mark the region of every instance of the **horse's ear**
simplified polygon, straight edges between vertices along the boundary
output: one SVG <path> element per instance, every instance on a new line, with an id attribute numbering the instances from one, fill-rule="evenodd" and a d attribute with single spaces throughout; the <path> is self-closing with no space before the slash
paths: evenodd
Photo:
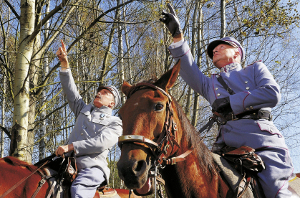
<path id="1" fill-rule="evenodd" d="M 167 90 L 171 88 L 173 86 L 177 79 L 178 73 L 179 75 L 180 67 L 180 61 L 181 63 L 180 59 L 173 67 L 173 68 L 168 71 L 164 74 L 163 74 L 161 78 L 155 82 L 155 85 L 165 90 Z"/>
<path id="2" fill-rule="evenodd" d="M 124 80 L 122 87 L 121 86 L 121 91 L 127 96 L 128 96 L 130 89 L 132 86 L 132 85 L 125 81 Z"/>

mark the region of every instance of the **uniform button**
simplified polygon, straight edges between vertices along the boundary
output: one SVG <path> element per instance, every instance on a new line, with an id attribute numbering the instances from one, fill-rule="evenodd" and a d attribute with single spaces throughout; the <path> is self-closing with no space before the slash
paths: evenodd
<path id="1" fill-rule="evenodd" d="M 81 137 L 83 134 L 84 133 L 81 133 Z"/>
<path id="2" fill-rule="evenodd" d="M 215 90 L 218 90 L 218 87 L 216 87 Z"/>
<path id="3" fill-rule="evenodd" d="M 246 109 L 248 112 L 249 108 L 248 107 L 244 109 Z"/>
<path id="4" fill-rule="evenodd" d="M 249 87 L 246 87 L 246 90 L 249 90 Z"/>
<path id="5" fill-rule="evenodd" d="M 222 94 L 218 93 L 217 96 L 220 96 Z"/>
<path id="6" fill-rule="evenodd" d="M 249 83 L 247 82 L 249 81 L 245 81 L 245 84 Z"/>
<path id="7" fill-rule="evenodd" d="M 250 109 L 253 109 L 253 106 L 250 106 Z"/>

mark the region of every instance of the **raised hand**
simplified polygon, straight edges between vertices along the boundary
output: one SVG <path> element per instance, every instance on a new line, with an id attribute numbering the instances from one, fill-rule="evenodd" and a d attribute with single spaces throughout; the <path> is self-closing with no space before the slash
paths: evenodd
<path id="1" fill-rule="evenodd" d="M 62 68 L 69 68 L 68 60 L 67 55 L 67 51 L 63 41 L 61 39 L 61 45 L 63 46 L 59 47 L 59 48 L 56 53 L 57 56 L 61 63 Z"/>
<path id="2" fill-rule="evenodd" d="M 180 23 L 176 14 L 172 6 L 168 3 L 167 5 L 170 13 L 168 13 L 164 11 L 162 13 L 163 17 L 159 20 L 166 24 L 166 26 L 172 35 L 172 37 L 174 37 L 182 33 L 182 31 L 180 27 Z"/>

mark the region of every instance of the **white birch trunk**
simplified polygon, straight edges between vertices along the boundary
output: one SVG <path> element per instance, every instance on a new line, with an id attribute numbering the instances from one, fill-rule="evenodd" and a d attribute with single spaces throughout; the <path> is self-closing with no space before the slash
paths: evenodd
<path id="1" fill-rule="evenodd" d="M 14 86 L 14 114 L 13 119 L 14 121 L 12 131 L 12 137 L 10 155 L 15 156 L 24 161 L 31 162 L 27 159 L 28 145 L 27 139 L 28 127 L 29 99 L 29 69 L 30 61 L 32 56 L 33 48 L 33 40 L 28 40 L 29 36 L 34 30 L 35 8 L 35 0 L 21 0 L 20 31 L 20 40 L 19 47 L 16 59 L 15 75 Z"/>

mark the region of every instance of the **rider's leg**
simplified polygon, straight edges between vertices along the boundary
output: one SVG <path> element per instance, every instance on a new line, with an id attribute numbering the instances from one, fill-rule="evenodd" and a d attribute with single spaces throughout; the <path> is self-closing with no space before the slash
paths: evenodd
<path id="1" fill-rule="evenodd" d="M 97 187 L 99 187 L 101 183 L 105 181 L 105 179 L 104 174 L 100 168 L 96 167 L 91 167 L 93 168 L 89 168 L 81 169 L 78 174 L 76 178 L 73 182 L 71 188 L 71 197 L 74 198 L 93 198 L 95 194 Z"/>

